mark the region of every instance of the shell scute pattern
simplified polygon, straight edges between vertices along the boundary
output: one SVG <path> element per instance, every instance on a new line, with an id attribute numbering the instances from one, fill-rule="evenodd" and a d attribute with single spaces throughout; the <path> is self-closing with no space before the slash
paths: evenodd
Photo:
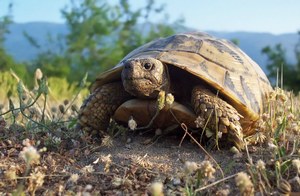
<path id="1" fill-rule="evenodd" d="M 124 62 L 131 58 L 141 58 L 150 57 L 155 58 L 165 63 L 169 66 L 175 66 L 196 76 L 221 93 L 231 105 L 232 105 L 240 112 L 242 116 L 251 120 L 257 120 L 260 112 L 262 111 L 265 94 L 273 90 L 266 76 L 259 66 L 255 62 L 236 46 L 232 43 L 223 39 L 219 39 L 204 33 L 184 33 L 175 35 L 165 38 L 155 40 L 140 47 L 130 53 L 113 69 L 105 77 L 97 78 L 100 82 L 104 83 L 111 79 L 110 75 L 117 75 L 113 72 L 120 72 Z"/>

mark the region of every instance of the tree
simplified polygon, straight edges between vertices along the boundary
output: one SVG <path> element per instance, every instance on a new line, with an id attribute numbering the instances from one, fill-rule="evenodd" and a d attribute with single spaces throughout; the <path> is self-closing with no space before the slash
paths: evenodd
<path id="1" fill-rule="evenodd" d="M 161 14 L 164 6 L 156 7 L 154 0 L 148 0 L 147 4 L 143 7 L 133 11 L 130 6 L 127 0 L 120 0 L 120 4 L 113 6 L 108 4 L 106 0 L 71 0 L 70 5 L 62 10 L 62 14 L 66 21 L 69 32 L 63 41 L 65 44 L 61 53 L 55 53 L 52 51 L 48 51 L 41 53 L 34 63 L 37 66 L 41 67 L 46 74 L 51 76 L 53 74 L 61 75 L 60 73 L 67 75 L 70 81 L 77 81 L 83 76 L 85 72 L 89 73 L 91 79 L 95 78 L 97 74 L 114 66 L 128 53 L 139 46 L 155 38 L 166 36 L 173 34 L 175 30 L 173 26 L 161 23 L 154 24 L 148 23 L 148 18 L 153 14 Z M 175 26 L 183 22 L 178 20 Z M 142 24 L 138 23 L 143 20 Z"/>
<path id="2" fill-rule="evenodd" d="M 286 52 L 284 48 L 283 48 L 281 44 L 277 44 L 273 47 L 267 46 L 262 49 L 262 53 L 266 55 L 267 55 L 268 59 L 267 70 L 268 68 L 269 72 L 268 76 L 273 83 L 283 83 L 283 87 L 289 90 L 293 90 L 296 92 L 300 91 L 300 85 L 299 87 L 300 79 L 300 32 L 298 32 L 299 36 L 299 40 L 297 44 L 296 42 L 295 49 L 295 54 L 297 62 L 294 64 L 289 63 L 286 58 Z M 281 74 L 282 76 L 283 81 L 281 81 Z"/>
<path id="3" fill-rule="evenodd" d="M 4 43 L 6 34 L 10 33 L 9 32 L 9 26 L 12 22 L 10 14 L 9 14 L 0 18 L 0 70 L 7 70 L 14 62 L 12 57 L 7 54 L 4 48 Z M 12 4 L 9 4 L 9 11 L 11 10 L 12 6 Z"/>
<path id="4" fill-rule="evenodd" d="M 7 71 L 10 69 L 12 69 L 21 77 L 26 78 L 26 68 L 24 64 L 16 63 L 12 56 L 9 55 L 6 51 L 4 45 L 5 40 L 5 36 L 9 33 L 9 25 L 13 23 L 11 14 L 13 5 L 12 3 L 9 3 L 8 8 L 8 14 L 0 18 L 0 72 Z"/>

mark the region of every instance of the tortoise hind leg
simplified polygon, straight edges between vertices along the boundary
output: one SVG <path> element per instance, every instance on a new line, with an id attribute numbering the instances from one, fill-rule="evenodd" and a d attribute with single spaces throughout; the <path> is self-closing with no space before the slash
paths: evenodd
<path id="1" fill-rule="evenodd" d="M 213 130 L 217 130 L 222 133 L 228 134 L 228 139 L 232 141 L 238 149 L 243 149 L 244 145 L 242 129 L 241 125 L 239 121 L 240 115 L 235 108 L 220 98 L 219 98 L 207 89 L 206 89 L 201 86 L 195 86 L 192 91 L 191 102 L 195 112 L 199 119 L 200 118 L 202 123 L 198 124 L 202 129 L 207 121 L 207 128 Z"/>
<path id="2" fill-rule="evenodd" d="M 109 124 L 110 119 L 113 115 L 116 109 L 124 102 L 129 99 L 130 99 L 130 95 L 125 91 L 121 82 L 116 82 L 114 83 L 109 83 L 99 87 L 93 92 L 89 96 L 84 102 L 80 109 L 78 117 L 78 125 L 81 129 L 90 133 L 93 135 L 98 135 L 102 136 L 106 131 Z"/>

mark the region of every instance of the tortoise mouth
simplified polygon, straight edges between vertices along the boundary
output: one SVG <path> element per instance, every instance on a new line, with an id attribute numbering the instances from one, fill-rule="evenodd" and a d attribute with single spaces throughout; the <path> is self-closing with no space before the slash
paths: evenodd
<path id="1" fill-rule="evenodd" d="M 124 82 L 128 83 L 132 83 L 130 84 L 136 86 L 147 85 L 151 85 L 149 86 L 144 86 L 144 88 L 149 88 L 147 87 L 151 88 L 155 87 L 155 88 L 159 87 L 158 81 L 154 80 L 154 78 L 150 77 L 140 77 L 132 76 L 128 76 L 123 78 L 123 84 Z"/>
<path id="2" fill-rule="evenodd" d="M 156 83 L 156 82 L 149 78 L 141 77 L 125 77 L 127 78 L 123 78 L 123 85 L 126 91 L 133 95 L 137 97 L 143 97 L 143 98 L 147 97 L 154 98 L 156 97 L 158 93 L 156 92 L 160 87 L 160 85 Z"/>

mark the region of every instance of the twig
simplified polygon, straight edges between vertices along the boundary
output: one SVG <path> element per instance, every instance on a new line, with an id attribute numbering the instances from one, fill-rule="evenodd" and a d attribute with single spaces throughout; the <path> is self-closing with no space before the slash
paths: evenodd
<path id="1" fill-rule="evenodd" d="M 205 149 L 192 135 L 188 132 L 188 130 L 187 126 L 183 123 L 181 123 L 181 126 L 183 130 L 184 130 L 186 134 L 190 136 L 190 137 L 199 147 L 209 158 L 213 160 L 213 161 L 217 166 L 220 171 L 223 178 L 224 178 L 224 173 L 222 169 L 216 161 Z"/>
<path id="2" fill-rule="evenodd" d="M 223 178 L 208 185 L 197 189 L 196 188 L 195 193 L 211 187 L 216 185 L 217 184 L 218 184 L 222 182 L 232 178 L 236 176 L 238 174 L 236 174 L 226 177 Z"/>
<path id="3" fill-rule="evenodd" d="M 12 109 L 9 110 L 5 112 L 0 114 L 0 116 L 4 115 L 10 112 L 12 112 L 18 110 L 24 110 L 28 108 L 29 108 L 35 104 L 41 95 L 41 93 L 39 93 L 32 103 L 25 106 Z"/>

